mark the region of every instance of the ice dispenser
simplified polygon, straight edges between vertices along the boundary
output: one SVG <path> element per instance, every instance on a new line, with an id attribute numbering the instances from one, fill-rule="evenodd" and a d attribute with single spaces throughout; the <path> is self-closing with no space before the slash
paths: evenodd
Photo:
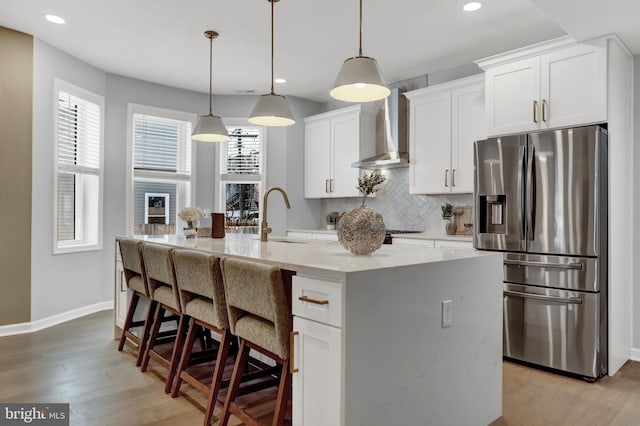
<path id="1" fill-rule="evenodd" d="M 507 230 L 506 221 L 507 213 L 506 194 L 500 194 L 498 195 L 480 195 L 479 197 L 480 221 L 478 225 L 479 227 L 479 233 L 498 234 L 506 234 Z"/>

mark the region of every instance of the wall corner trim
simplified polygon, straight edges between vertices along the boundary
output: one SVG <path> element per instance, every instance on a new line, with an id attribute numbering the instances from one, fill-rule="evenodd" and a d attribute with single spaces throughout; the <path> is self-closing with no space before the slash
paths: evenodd
<path id="1" fill-rule="evenodd" d="M 58 314 L 37 320 L 36 321 L 0 326 L 0 337 L 36 332 L 65 322 L 105 310 L 113 309 L 114 305 L 113 301 L 108 301 L 104 302 L 101 302 L 80 308 Z"/>
<path id="2" fill-rule="evenodd" d="M 640 362 L 640 348 L 631 348 L 630 351 L 630 360 L 638 362 Z"/>

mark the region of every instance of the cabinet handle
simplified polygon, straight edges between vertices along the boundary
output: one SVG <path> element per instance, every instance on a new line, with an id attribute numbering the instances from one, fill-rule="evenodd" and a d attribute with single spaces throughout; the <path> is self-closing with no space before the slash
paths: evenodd
<path id="1" fill-rule="evenodd" d="M 326 179 L 325 182 L 325 192 L 328 193 L 330 192 L 330 184 L 328 179 Z"/>
<path id="2" fill-rule="evenodd" d="M 335 180 L 331 179 L 329 180 L 330 186 L 330 192 L 334 192 L 334 183 L 333 181 Z"/>
<path id="3" fill-rule="evenodd" d="M 448 187 L 448 171 L 450 170 L 446 169 L 445 171 L 444 184 L 445 187 Z"/>
<path id="4" fill-rule="evenodd" d="M 290 363 L 289 365 L 291 374 L 296 373 L 299 371 L 295 366 L 294 361 L 294 355 L 295 351 L 294 338 L 300 333 L 296 331 L 292 331 L 294 332 L 290 332 L 289 353 Z"/>
<path id="5" fill-rule="evenodd" d="M 126 279 L 124 271 L 120 271 L 120 290 L 121 292 L 125 292 L 127 291 L 126 286 L 123 285 L 126 283 Z"/>
<path id="6" fill-rule="evenodd" d="M 538 123 L 537 114 L 538 104 L 537 100 L 534 100 L 533 103 L 533 121 L 534 123 Z"/>
<path id="7" fill-rule="evenodd" d="M 453 187 L 457 186 L 455 184 L 455 171 L 457 170 L 453 169 L 452 170 L 452 175 L 451 182 L 451 186 Z"/>
<path id="8" fill-rule="evenodd" d="M 301 296 L 297 299 L 303 302 L 306 302 L 319 305 L 328 305 L 330 301 L 326 300 L 317 300 L 309 298 L 306 296 Z"/>
<path id="9" fill-rule="evenodd" d="M 546 122 L 546 110 L 545 106 L 546 104 L 546 100 L 544 99 L 542 99 L 542 121 L 545 122 Z"/>

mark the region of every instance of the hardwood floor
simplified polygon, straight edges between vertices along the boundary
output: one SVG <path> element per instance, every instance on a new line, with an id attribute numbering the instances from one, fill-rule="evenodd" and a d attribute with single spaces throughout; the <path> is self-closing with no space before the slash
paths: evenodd
<path id="1" fill-rule="evenodd" d="M 0 402 L 70 402 L 71 425 L 202 425 L 206 397 L 185 383 L 182 396 L 174 399 L 163 393 L 165 371 L 153 361 L 147 373 L 141 373 L 135 366 L 135 358 L 131 352 L 117 352 L 117 341 L 113 340 L 113 311 L 105 311 L 34 333 L 0 338 Z M 606 425 L 627 426 L 640 425 L 640 363 L 629 362 L 613 377 L 606 377 L 593 384 L 511 363 L 505 361 L 503 385 L 503 418 L 494 422 L 492 426 L 585 425 L 602 426 Z M 243 424 L 233 416 L 229 425 L 236 426 Z M 219 417 L 222 404 L 218 404 L 214 416 Z"/>

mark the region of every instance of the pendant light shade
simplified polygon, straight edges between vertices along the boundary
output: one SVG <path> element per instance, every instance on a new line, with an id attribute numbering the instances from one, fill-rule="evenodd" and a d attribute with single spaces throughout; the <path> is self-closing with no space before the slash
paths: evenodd
<path id="1" fill-rule="evenodd" d="M 200 116 L 200 117 L 192 133 L 192 139 L 201 142 L 223 142 L 229 140 L 228 132 L 221 118 L 221 117 L 210 114 Z"/>
<path id="2" fill-rule="evenodd" d="M 212 110 L 212 45 L 213 39 L 218 37 L 218 33 L 210 30 L 205 32 L 205 37 L 209 38 L 210 42 L 210 73 L 209 104 L 209 114 L 200 116 L 200 117 L 192 133 L 192 140 L 202 142 L 223 142 L 229 140 L 228 132 L 220 116 L 213 115 Z"/>
<path id="3" fill-rule="evenodd" d="M 334 84 L 334 87 L 329 94 L 336 99 L 349 102 L 367 102 L 382 99 L 388 96 L 390 92 L 385 82 L 377 62 L 374 58 L 362 56 L 348 58 L 343 64 Z"/>
<path id="4" fill-rule="evenodd" d="M 273 93 L 269 93 L 261 96 L 256 104 L 249 120 L 252 123 L 257 125 L 272 126 L 288 126 L 295 123 L 290 108 L 286 99 L 284 96 Z"/>
<path id="5" fill-rule="evenodd" d="M 362 0 L 360 0 L 360 20 L 359 43 L 359 55 L 345 60 L 335 82 L 330 94 L 333 98 L 348 102 L 367 102 L 382 99 L 389 95 L 390 91 L 385 82 L 376 60 L 373 58 L 362 55 Z"/>
<path id="6" fill-rule="evenodd" d="M 289 126 L 295 123 L 292 113 L 285 96 L 279 95 L 274 92 L 274 4 L 280 0 L 268 0 L 271 4 L 271 89 L 270 93 L 262 95 L 259 99 L 248 120 L 252 124 L 267 126 Z"/>

